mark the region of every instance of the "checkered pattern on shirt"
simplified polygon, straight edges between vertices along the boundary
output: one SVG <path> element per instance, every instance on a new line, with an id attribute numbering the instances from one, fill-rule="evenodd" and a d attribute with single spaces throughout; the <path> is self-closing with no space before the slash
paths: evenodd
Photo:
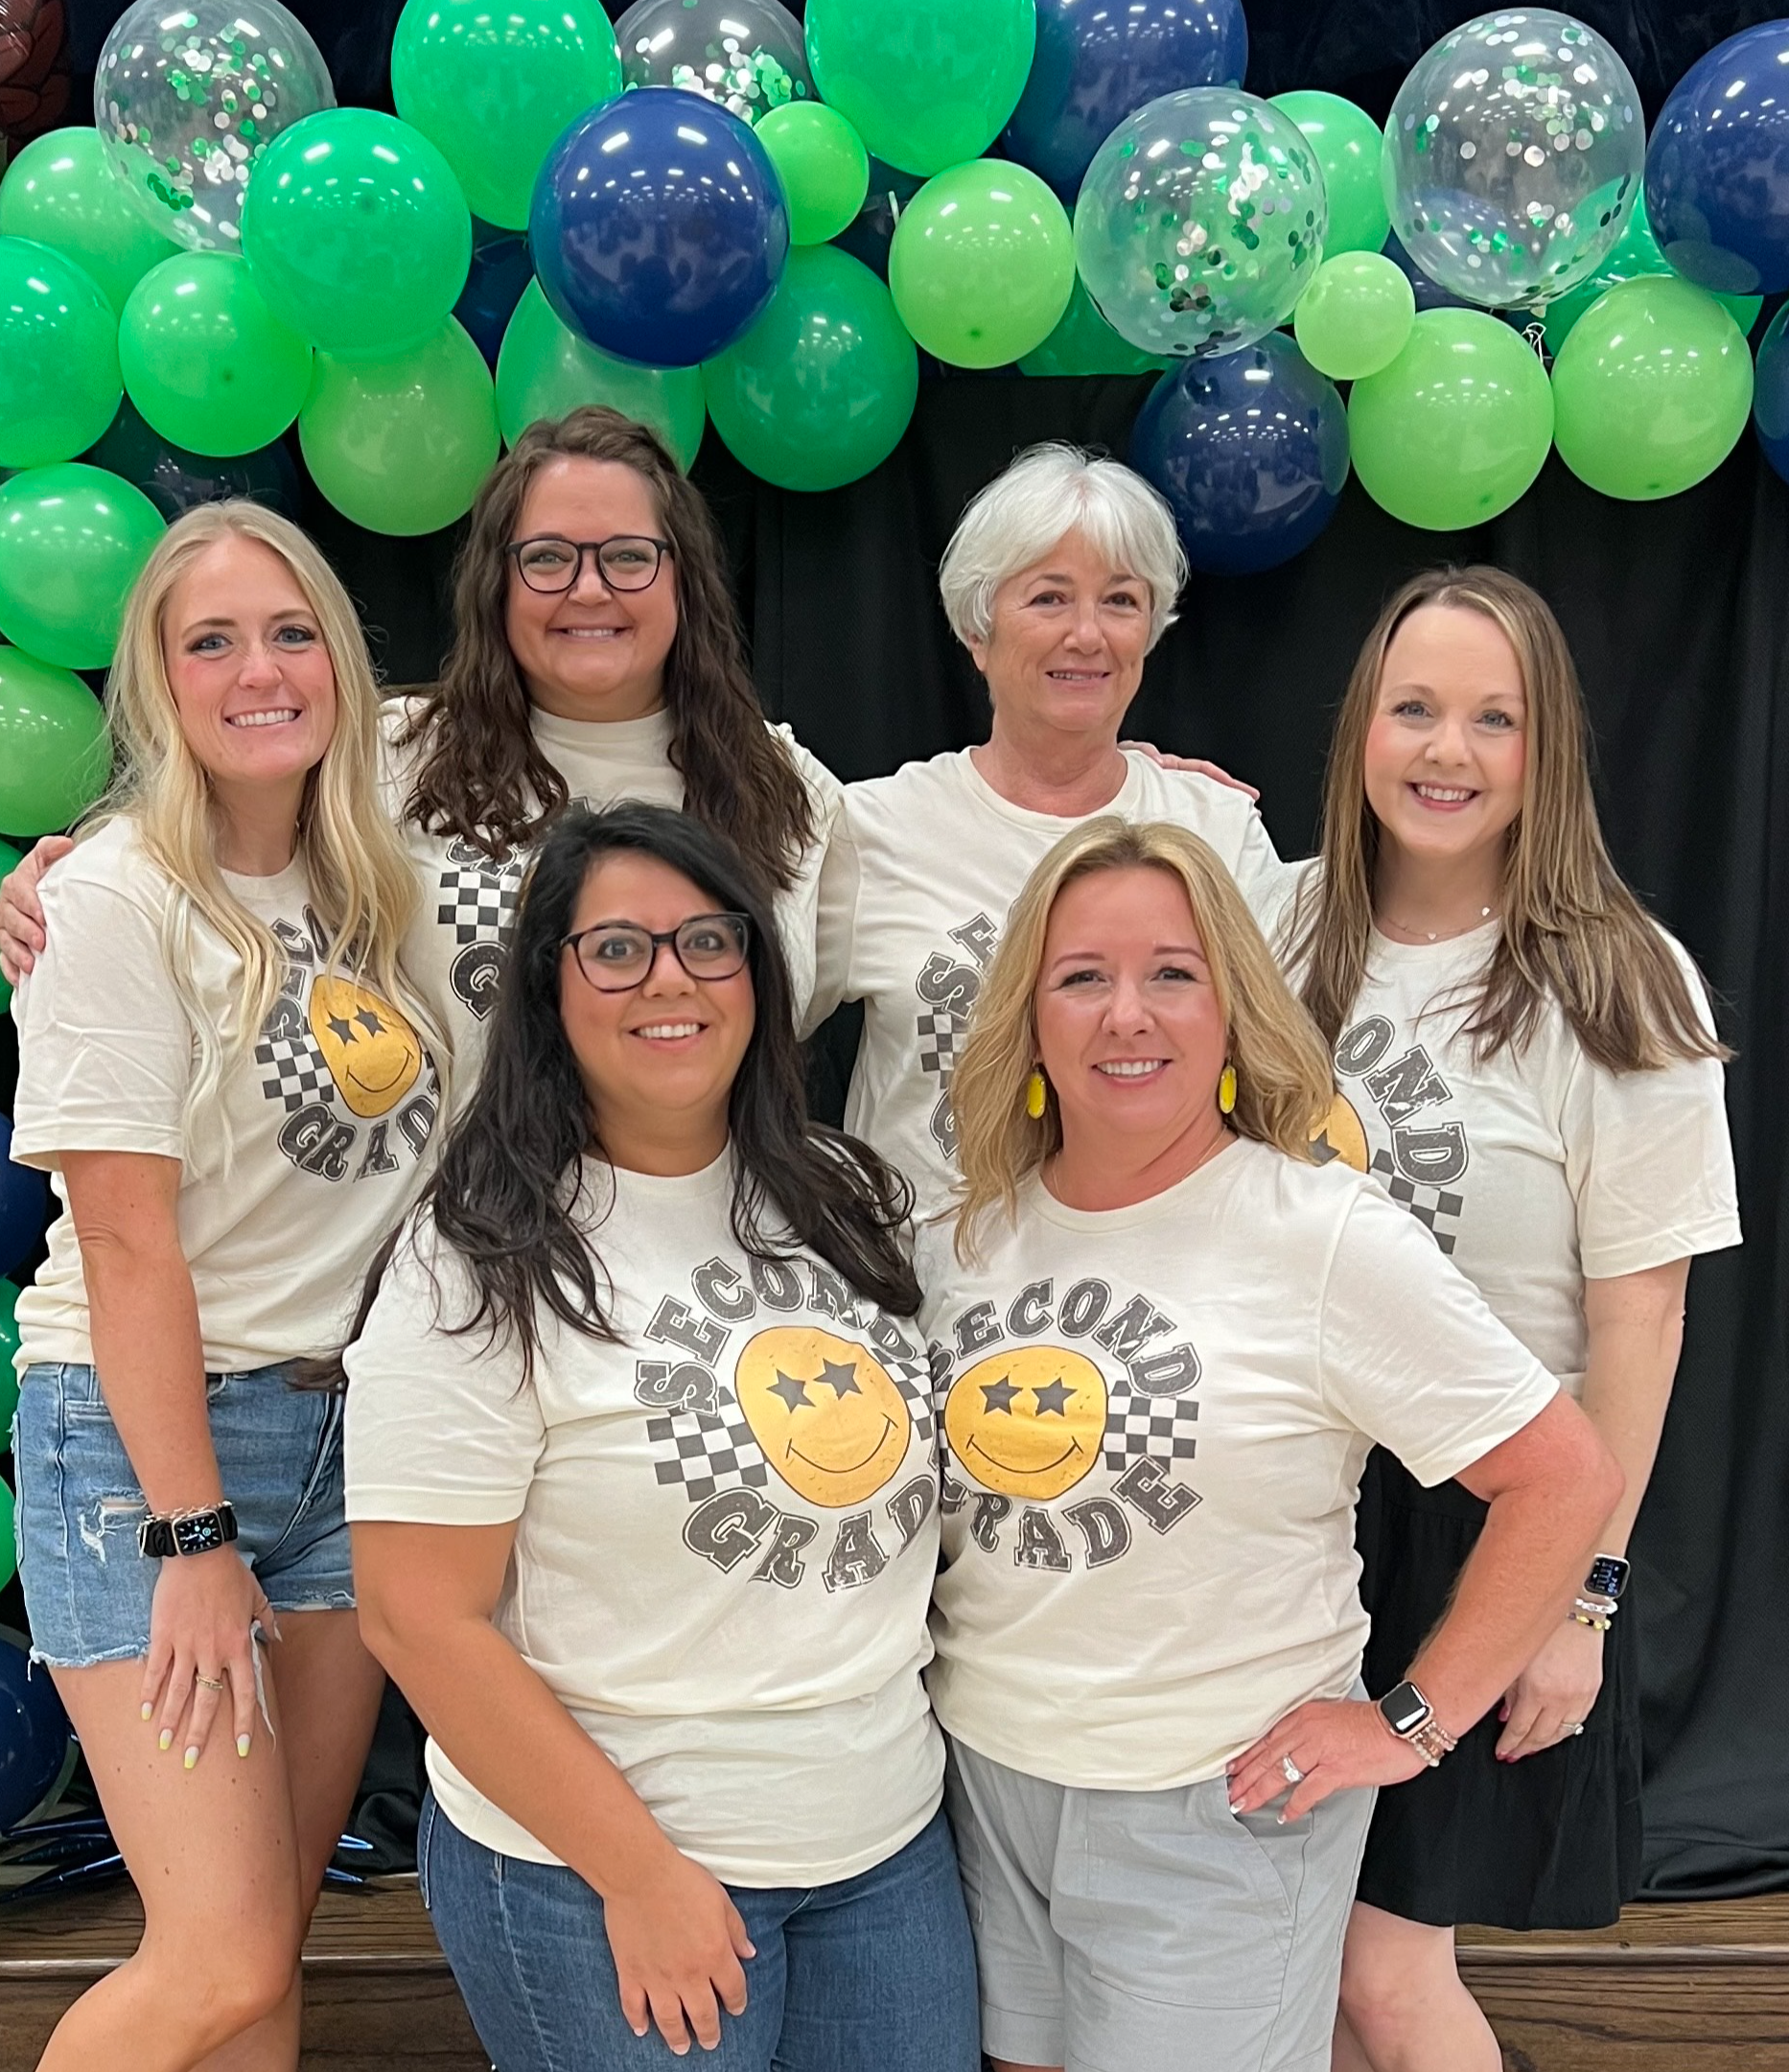
<path id="1" fill-rule="evenodd" d="M 683 1410 L 648 1419 L 647 1437 L 655 1449 L 670 1449 L 669 1456 L 655 1460 L 655 1477 L 662 1487 L 681 1484 L 689 1502 L 703 1502 L 723 1487 L 737 1484 L 762 1489 L 769 1483 L 769 1468 L 730 1390 L 722 1390 L 720 1413 Z"/>
<path id="2" fill-rule="evenodd" d="M 1457 1222 L 1463 1209 L 1463 1196 L 1449 1191 L 1409 1181 L 1398 1173 L 1388 1152 L 1379 1149 L 1373 1157 L 1371 1170 L 1381 1180 L 1389 1196 L 1428 1227 L 1443 1253 L 1452 1254 L 1456 1235 L 1443 1224 Z"/>
<path id="3" fill-rule="evenodd" d="M 965 1019 L 948 1011 L 932 1011 L 917 1016 L 917 1025 L 920 1063 L 923 1071 L 937 1076 L 947 1083 L 954 1069 L 956 1048 L 966 1027 Z"/>
<path id="4" fill-rule="evenodd" d="M 253 1052 L 257 1063 L 272 1076 L 263 1080 L 263 1091 L 267 1098 L 279 1100 L 290 1114 L 317 1099 L 330 1100 L 336 1092 L 335 1083 L 319 1049 L 307 1027 L 297 1036 L 265 1034 Z"/>
<path id="5" fill-rule="evenodd" d="M 453 928 L 455 944 L 505 940 L 514 921 L 522 870 L 519 862 L 514 867 L 487 865 L 452 867 L 443 871 L 439 881 L 438 924 Z"/>
<path id="6" fill-rule="evenodd" d="M 1197 1398 L 1148 1396 L 1122 1384 L 1110 1396 L 1103 1445 L 1103 1465 L 1113 1474 L 1122 1474 L 1136 1458 L 1148 1456 L 1163 1461 L 1191 1459 L 1195 1456 L 1198 1408 Z"/>

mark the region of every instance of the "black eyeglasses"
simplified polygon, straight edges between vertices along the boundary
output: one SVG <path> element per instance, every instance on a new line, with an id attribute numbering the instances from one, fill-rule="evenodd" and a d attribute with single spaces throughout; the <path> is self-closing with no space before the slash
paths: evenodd
<path id="1" fill-rule="evenodd" d="M 619 592 L 642 592 L 655 582 L 663 555 L 671 550 L 671 543 L 652 536 L 615 535 L 601 541 L 574 542 L 553 534 L 509 543 L 506 548 L 526 587 L 543 594 L 569 593 L 580 578 L 586 554 L 594 555 L 599 574 L 610 589 Z"/>
<path id="2" fill-rule="evenodd" d="M 626 921 L 604 921 L 564 938 L 562 946 L 572 946 L 580 972 L 592 987 L 603 992 L 619 992 L 637 989 L 649 977 L 661 945 L 669 944 L 683 969 L 697 981 L 715 982 L 736 975 L 746 964 L 751 938 L 751 921 L 742 914 L 722 912 L 693 916 L 668 931 L 655 932 Z"/>

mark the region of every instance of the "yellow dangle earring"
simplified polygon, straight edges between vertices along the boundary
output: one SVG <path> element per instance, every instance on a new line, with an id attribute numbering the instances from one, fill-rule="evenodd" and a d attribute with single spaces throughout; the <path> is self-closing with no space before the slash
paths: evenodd
<path id="1" fill-rule="evenodd" d="M 1225 1116 L 1232 1114 L 1235 1108 L 1237 1097 L 1237 1075 L 1233 1064 L 1226 1062 L 1221 1071 L 1218 1085 L 1218 1104 L 1220 1113 Z"/>
<path id="2" fill-rule="evenodd" d="M 1027 1081 L 1025 1094 L 1025 1112 L 1032 1121 L 1042 1120 L 1046 1110 L 1047 1092 L 1045 1080 L 1040 1068 L 1034 1067 Z"/>

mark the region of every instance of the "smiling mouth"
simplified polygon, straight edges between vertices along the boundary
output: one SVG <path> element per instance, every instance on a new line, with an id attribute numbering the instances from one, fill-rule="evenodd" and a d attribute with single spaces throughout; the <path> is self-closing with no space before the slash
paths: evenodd
<path id="1" fill-rule="evenodd" d="M 1430 804 L 1446 806 L 1457 806 L 1471 803 L 1479 794 L 1473 788 L 1441 786 L 1418 781 L 1411 784 L 1410 788 L 1418 798 Z"/>
<path id="2" fill-rule="evenodd" d="M 1094 1068 L 1098 1073 L 1110 1079 L 1128 1080 L 1140 1080 L 1166 1068 L 1168 1060 L 1163 1059 L 1105 1060 L 1095 1064 Z"/>
<path id="3" fill-rule="evenodd" d="M 645 1025 L 629 1033 L 650 1042 L 673 1041 L 690 1038 L 703 1033 L 705 1025 L 697 1021 Z"/>
<path id="4" fill-rule="evenodd" d="M 785 1457 L 799 1459 L 822 1473 L 829 1475 L 846 1475 L 858 1472 L 873 1460 L 888 1436 L 895 1428 L 894 1422 L 885 1413 L 882 1422 L 882 1429 L 869 1452 L 858 1461 L 835 1467 L 821 1462 L 800 1451 L 792 1441 L 787 1445 Z"/>
<path id="5" fill-rule="evenodd" d="M 1017 1476 L 1039 1476 L 1047 1474 L 1061 1466 L 1082 1452 L 1079 1440 L 1071 1441 L 1066 1450 L 1053 1460 L 1034 1467 L 1021 1467 L 1011 1464 L 993 1454 L 981 1443 L 977 1435 L 970 1435 L 966 1450 L 979 1453 L 993 1465 L 1005 1473 Z"/>
<path id="6" fill-rule="evenodd" d="M 281 708 L 251 711 L 228 716 L 224 723 L 233 728 L 244 730 L 285 724 L 296 721 L 300 716 L 299 710 L 291 708 Z"/>

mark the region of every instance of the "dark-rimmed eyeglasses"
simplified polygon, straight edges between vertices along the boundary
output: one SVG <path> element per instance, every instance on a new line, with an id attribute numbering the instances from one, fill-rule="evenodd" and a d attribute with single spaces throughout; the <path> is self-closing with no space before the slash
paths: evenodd
<path id="1" fill-rule="evenodd" d="M 586 554 L 594 556 L 600 578 L 613 592 L 645 591 L 655 582 L 663 555 L 671 550 L 670 542 L 651 536 L 617 535 L 599 541 L 574 542 L 557 535 L 540 535 L 507 544 L 506 549 L 526 587 L 543 594 L 566 593 L 574 588 L 583 570 Z"/>
<path id="2" fill-rule="evenodd" d="M 603 921 L 564 938 L 562 946 L 572 947 L 581 975 L 600 992 L 622 992 L 641 986 L 653 970 L 661 945 L 668 944 L 685 971 L 696 981 L 718 982 L 737 974 L 746 965 L 751 940 L 751 922 L 744 914 L 720 912 L 690 917 L 672 930 L 656 932 L 626 921 Z"/>

